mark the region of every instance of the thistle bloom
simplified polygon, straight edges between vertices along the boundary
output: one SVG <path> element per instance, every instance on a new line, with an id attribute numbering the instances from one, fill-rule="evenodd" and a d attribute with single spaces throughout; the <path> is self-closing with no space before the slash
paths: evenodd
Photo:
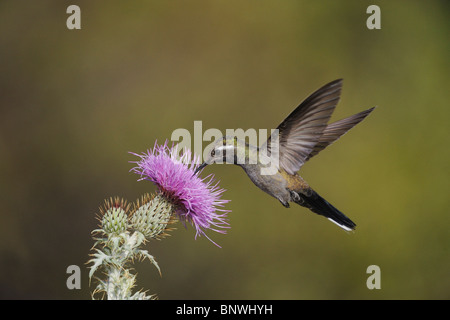
<path id="1" fill-rule="evenodd" d="M 193 159 L 190 150 L 185 150 L 179 158 L 177 147 L 168 148 L 167 142 L 163 145 L 155 144 L 154 148 L 141 155 L 135 154 L 141 160 L 134 162 L 138 165 L 130 170 L 142 176 L 139 180 L 151 180 L 159 189 L 156 195 L 145 194 L 139 199 L 131 204 L 124 200 L 117 197 L 106 200 L 99 213 L 100 228 L 93 231 L 95 243 L 92 249 L 89 277 L 91 279 L 97 271 L 102 270 L 107 279 L 102 279 L 95 277 L 99 282 L 92 295 L 102 292 L 109 299 L 154 299 L 155 295 L 148 295 L 144 292 L 140 291 L 133 293 L 136 282 L 136 275 L 132 274 L 130 266 L 136 259 L 148 259 L 161 273 L 157 263 L 147 250 L 141 248 L 146 241 L 152 239 L 161 239 L 171 229 L 167 227 L 178 218 L 185 224 L 190 223 L 196 228 L 196 236 L 203 235 L 215 244 L 205 233 L 206 228 L 221 233 L 225 233 L 224 228 L 228 228 L 227 215 L 229 211 L 222 208 L 229 200 L 220 199 L 225 190 L 220 188 L 212 175 L 202 179 L 195 172 L 199 165 L 197 159 Z"/>
<path id="2" fill-rule="evenodd" d="M 160 194 L 174 205 L 174 212 L 183 223 L 188 222 L 196 229 L 196 233 L 195 237 L 203 235 L 216 245 L 206 234 L 204 230 L 209 229 L 221 233 L 227 233 L 222 229 L 230 227 L 227 221 L 227 215 L 229 211 L 221 208 L 230 201 L 221 199 L 221 195 L 225 190 L 220 188 L 214 180 L 214 176 L 210 175 L 205 178 L 200 178 L 198 174 L 194 174 L 195 169 L 199 166 L 198 159 L 187 149 L 183 150 L 183 154 L 179 156 L 177 146 L 168 147 L 167 140 L 164 145 L 159 145 L 155 143 L 154 148 L 147 151 L 147 153 L 139 154 L 131 153 L 141 158 L 139 161 L 135 161 L 136 165 L 131 171 L 140 175 L 140 180 L 148 180 L 154 183 L 159 190 Z"/>

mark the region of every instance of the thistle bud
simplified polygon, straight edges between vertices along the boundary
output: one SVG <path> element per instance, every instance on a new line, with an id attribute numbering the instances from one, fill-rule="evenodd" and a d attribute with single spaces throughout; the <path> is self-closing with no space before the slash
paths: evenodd
<path id="1" fill-rule="evenodd" d="M 101 220 L 101 226 L 104 232 L 109 235 L 118 235 L 128 230 L 128 217 L 129 205 L 122 199 L 117 198 L 105 200 L 104 208 L 100 208 Z"/>
<path id="2" fill-rule="evenodd" d="M 137 200 L 132 210 L 130 217 L 130 222 L 133 229 L 142 233 L 147 239 L 154 238 L 161 238 L 167 235 L 166 231 L 170 231 L 167 226 L 175 221 L 174 215 L 175 209 L 175 205 L 166 198 L 160 194 L 151 197 L 148 193 L 141 197 L 141 201 Z"/>

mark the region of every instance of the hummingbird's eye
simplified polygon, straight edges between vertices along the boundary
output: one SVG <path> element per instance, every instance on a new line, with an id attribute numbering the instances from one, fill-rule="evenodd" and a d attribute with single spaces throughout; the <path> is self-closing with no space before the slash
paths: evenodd
<path id="1" fill-rule="evenodd" d="M 211 157 L 214 157 L 215 155 L 215 150 L 214 148 L 211 152 Z"/>

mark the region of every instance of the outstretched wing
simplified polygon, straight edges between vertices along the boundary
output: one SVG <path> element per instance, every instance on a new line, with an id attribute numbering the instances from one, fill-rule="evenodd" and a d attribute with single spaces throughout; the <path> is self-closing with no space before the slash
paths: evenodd
<path id="1" fill-rule="evenodd" d="M 306 161 L 323 134 L 329 120 L 339 100 L 342 86 L 342 79 L 338 79 L 325 85 L 316 91 L 307 98 L 277 127 L 278 131 L 279 145 L 279 160 L 280 168 L 292 175 L 296 173 Z M 261 148 L 267 148 L 269 154 L 271 154 L 271 144 L 275 131 Z"/>
<path id="2" fill-rule="evenodd" d="M 376 107 L 373 107 L 369 109 L 356 114 L 328 125 L 323 132 L 323 133 L 319 140 L 312 150 L 309 155 L 304 161 L 307 161 L 331 144 L 337 140 L 348 131 L 357 124 L 366 118 Z"/>

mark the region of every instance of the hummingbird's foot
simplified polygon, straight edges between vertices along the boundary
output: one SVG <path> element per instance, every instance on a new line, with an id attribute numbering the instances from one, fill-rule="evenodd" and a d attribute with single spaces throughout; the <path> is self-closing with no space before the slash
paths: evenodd
<path id="1" fill-rule="evenodd" d="M 302 204 L 304 201 L 303 200 L 298 193 L 292 190 L 290 190 L 288 189 L 290 193 L 292 201 L 297 202 L 295 203 Z"/>
<path id="2" fill-rule="evenodd" d="M 284 207 L 289 208 L 290 208 L 289 202 L 287 202 L 281 199 L 278 199 Z"/>

